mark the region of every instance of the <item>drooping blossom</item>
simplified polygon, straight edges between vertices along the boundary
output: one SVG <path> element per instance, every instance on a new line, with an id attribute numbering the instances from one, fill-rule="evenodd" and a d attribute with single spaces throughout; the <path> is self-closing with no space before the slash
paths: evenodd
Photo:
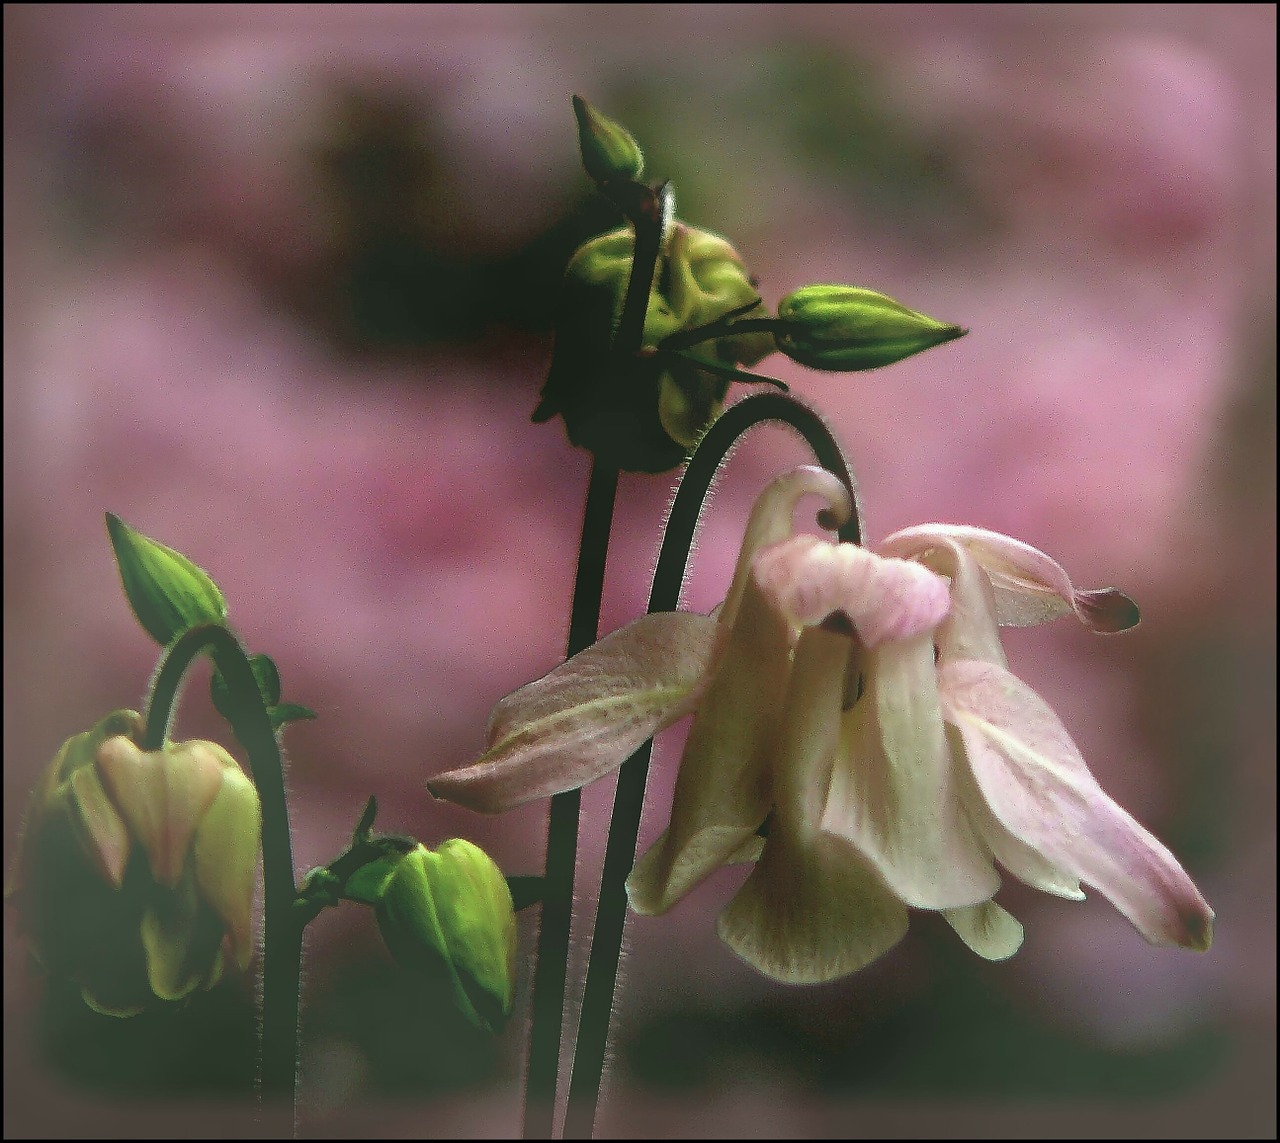
<path id="1" fill-rule="evenodd" d="M 136 711 L 114 711 L 88 731 L 69 739 L 49 766 L 30 803 L 6 895 L 14 900 L 33 954 L 50 973 L 76 981 L 88 1005 L 109 1015 L 130 1016 L 158 1002 L 180 1001 L 198 988 L 210 989 L 221 979 L 227 958 L 244 970 L 252 952 L 252 905 L 261 819 L 257 790 L 232 757 L 214 742 L 168 742 L 155 752 L 142 750 L 143 723 Z"/>
<path id="2" fill-rule="evenodd" d="M 1137 622 L 1136 607 L 1117 590 L 1076 591 L 1062 567 L 1031 546 L 983 529 L 929 525 L 895 533 L 875 550 L 791 533 L 794 508 L 804 493 L 821 494 L 838 520 L 849 512 L 847 494 L 830 473 L 799 468 L 770 485 L 754 508 L 728 597 L 715 619 L 675 612 L 639 619 L 501 702 L 491 719 L 488 750 L 477 763 L 429 782 L 435 794 L 491 813 L 591 781 L 614 769 L 649 735 L 694 710 L 675 788 L 669 828 L 637 862 L 627 885 L 631 905 L 638 913 L 663 913 L 714 870 L 732 861 L 757 860 L 751 874 L 720 917 L 719 934 L 745 959 L 775 980 L 816 983 L 854 971 L 893 946 L 906 930 L 908 906 L 939 910 L 972 949 L 991 960 L 1010 956 L 1022 942 L 1022 926 L 992 900 L 1000 884 L 996 864 L 1041 890 L 1079 900 L 1081 880 L 1099 889 L 1153 943 L 1208 948 L 1213 914 L 1170 852 L 1101 790 L 1054 712 L 1006 669 L 998 625 L 1037 623 L 1071 611 L 1095 631 L 1121 631 Z"/>

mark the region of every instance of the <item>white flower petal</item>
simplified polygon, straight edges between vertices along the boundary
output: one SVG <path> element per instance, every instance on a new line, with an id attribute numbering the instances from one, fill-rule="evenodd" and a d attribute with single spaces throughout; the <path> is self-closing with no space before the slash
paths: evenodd
<path id="1" fill-rule="evenodd" d="M 941 666 L 940 689 L 946 718 L 960 730 L 973 775 L 992 812 L 1005 828 L 1056 866 L 1096 888 L 1153 943 L 1205 950 L 1211 944 L 1213 913 L 1172 853 L 1102 791 L 1061 722 L 1041 698 L 1007 671 L 991 664 L 964 661 Z"/>
<path id="2" fill-rule="evenodd" d="M 877 547 L 886 554 L 917 559 L 937 574 L 945 576 L 950 580 L 951 610 L 937 630 L 936 639 L 940 661 L 955 659 L 974 659 L 1005 665 L 1006 661 L 1000 639 L 997 604 L 991 580 L 966 547 L 948 536 L 929 533 L 920 535 L 921 529 L 911 529 Z"/>
<path id="3" fill-rule="evenodd" d="M 870 654 L 865 675 L 866 691 L 844 718 L 841 743 L 821 824 L 822 829 L 848 839 L 869 859 L 891 889 L 910 906 L 939 909 L 971 905 L 989 899 L 999 888 L 999 878 L 985 848 L 978 842 L 961 805 L 942 722 L 931 636 L 927 633 L 905 642 L 887 644 Z"/>
<path id="4" fill-rule="evenodd" d="M 943 916 L 970 949 L 985 959 L 995 962 L 1006 959 L 1019 950 L 1023 940 L 1023 925 L 994 901 L 987 901 L 980 904 L 964 908 L 943 911 Z"/>
<path id="5" fill-rule="evenodd" d="M 582 786 L 617 768 L 646 739 L 689 712 L 700 698 L 717 639 L 717 622 L 706 617 L 680 611 L 644 616 L 569 659 L 542 678 L 516 690 L 498 703 L 489 722 L 486 753 L 471 765 L 436 776 L 426 784 L 433 795 L 484 813 L 498 813 L 537 799 Z"/>

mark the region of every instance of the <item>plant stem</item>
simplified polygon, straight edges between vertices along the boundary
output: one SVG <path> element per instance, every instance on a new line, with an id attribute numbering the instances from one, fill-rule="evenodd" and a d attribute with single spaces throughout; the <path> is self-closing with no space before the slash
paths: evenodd
<path id="1" fill-rule="evenodd" d="M 296 892 L 282 758 L 273 727 L 247 656 L 235 636 L 226 628 L 214 623 L 189 629 L 166 651 L 154 680 L 148 707 L 143 749 L 156 750 L 163 747 L 184 672 L 197 655 L 210 648 L 214 664 L 226 682 L 232 703 L 231 728 L 246 751 L 261 805 L 264 896 L 264 924 L 262 954 L 262 1028 L 259 1079 L 263 1099 L 286 1101 L 291 1109 L 296 1108 L 300 975 L 303 926 L 292 910 Z"/>
<path id="2" fill-rule="evenodd" d="M 571 1078 L 564 1136 L 568 1139 L 591 1139 L 598 1104 L 626 915 L 625 880 L 633 867 L 652 747 L 652 738 L 625 762 L 619 772 L 605 855 L 600 893 Z M 766 393 L 747 398 L 728 409 L 703 437 L 681 480 L 667 521 L 649 601 L 648 612 L 675 610 L 678 604 L 691 546 L 704 501 L 718 469 L 739 437 L 758 423 L 774 422 L 788 425 L 802 435 L 821 464 L 841 479 L 850 490 L 854 512 L 838 533 L 842 541 L 861 542 L 856 488 L 841 450 L 821 418 L 806 406 L 781 394 Z"/>
<path id="3" fill-rule="evenodd" d="M 526 1083 L 524 1139 L 552 1138 L 559 1063 L 572 911 L 581 791 L 571 790 L 551 798 L 539 934 L 532 1003 L 532 1017 Z M 597 462 L 593 464 L 585 509 L 567 644 L 567 658 L 596 641 L 607 552 L 617 488 L 618 470 Z"/>
<path id="4" fill-rule="evenodd" d="M 580 791 L 574 789 L 551 798 L 536 966 L 534 977 L 523 1138 L 530 1140 L 553 1137 L 580 811 Z M 647 307 L 672 210 L 672 194 L 666 185 L 653 189 L 638 183 L 627 183 L 632 193 L 626 211 L 635 229 L 635 243 L 627 290 L 611 350 L 610 367 L 622 378 L 636 366 L 636 356 L 642 344 Z M 618 469 L 594 460 L 588 490 L 571 613 L 566 658 L 596 641 L 604 574 L 618 479 Z"/>

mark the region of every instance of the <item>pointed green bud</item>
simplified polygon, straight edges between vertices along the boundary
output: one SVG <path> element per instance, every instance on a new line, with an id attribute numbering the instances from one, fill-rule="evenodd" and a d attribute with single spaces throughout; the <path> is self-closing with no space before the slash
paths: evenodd
<path id="1" fill-rule="evenodd" d="M 106 513 L 106 521 L 123 587 L 133 612 L 147 633 L 162 646 L 167 646 L 189 628 L 207 623 L 223 623 L 227 613 L 225 601 L 218 587 L 205 572 L 180 553 L 135 531 L 112 513 Z"/>
<path id="2" fill-rule="evenodd" d="M 644 163 L 639 146 L 627 130 L 615 121 L 603 115 L 578 95 L 573 95 L 572 100 L 578 127 L 580 152 L 585 170 L 592 179 L 598 182 L 608 182 L 614 180 L 638 180 L 643 173 Z"/>
<path id="3" fill-rule="evenodd" d="M 461 839 L 452 839 L 432 851 L 421 845 L 401 857 L 383 888 L 375 912 L 384 941 L 398 964 L 422 980 L 450 987 L 456 1007 L 476 1026 L 489 1032 L 499 1032 L 511 1013 L 514 989 L 515 921 L 511 894 L 502 871 L 478 846 Z"/>
<path id="4" fill-rule="evenodd" d="M 809 285 L 786 296 L 779 305 L 779 330 L 776 335 L 777 348 L 799 364 L 825 371 L 863 371 L 887 365 L 964 335 L 968 330 L 939 321 L 904 306 L 889 297 L 866 288 L 840 285 Z"/>

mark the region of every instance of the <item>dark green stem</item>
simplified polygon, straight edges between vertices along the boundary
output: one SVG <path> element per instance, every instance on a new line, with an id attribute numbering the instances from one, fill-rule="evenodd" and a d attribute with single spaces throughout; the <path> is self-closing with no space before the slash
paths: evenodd
<path id="1" fill-rule="evenodd" d="M 536 965 L 534 977 L 524 1125 L 524 1139 L 550 1139 L 553 1133 L 571 923 L 581 794 L 575 789 L 551 798 Z M 655 189 L 628 182 L 632 195 L 625 209 L 635 228 L 635 245 L 628 285 L 613 345 L 611 367 L 621 375 L 634 368 L 642 344 L 647 307 L 672 210 L 672 194 L 665 184 Z M 590 645 L 597 637 L 604 574 L 619 472 L 596 459 L 590 476 L 570 621 L 567 658 Z"/>
<path id="2" fill-rule="evenodd" d="M 303 925 L 293 913 L 296 891 L 282 759 L 272 724 L 247 656 L 235 636 L 223 626 L 212 624 L 189 629 L 167 649 L 155 678 L 149 699 L 143 748 L 156 751 L 164 744 L 184 672 L 199 653 L 210 649 L 214 664 L 228 687 L 232 705 L 231 726 L 246 751 L 261 805 L 264 902 L 260 1084 L 263 1098 L 295 1105 L 297 1080 L 299 997 Z"/>
<path id="3" fill-rule="evenodd" d="M 552 1138 L 570 937 L 581 792 L 574 789 L 551 798 L 536 966 L 533 987 L 531 1028 L 526 1084 L 524 1139 Z M 596 640 L 606 560 L 618 479 L 618 470 L 596 461 L 593 465 L 585 509 L 566 654 L 569 658 Z"/>
<path id="4" fill-rule="evenodd" d="M 625 881 L 633 866 L 652 746 L 650 739 L 621 766 L 612 812 L 570 1086 L 564 1138 L 589 1139 L 592 1133 L 599 1096 L 626 915 Z M 740 436 L 758 423 L 784 423 L 803 435 L 821 465 L 835 474 L 850 490 L 855 510 L 839 532 L 841 541 L 861 542 L 855 487 L 845 458 L 826 425 L 812 410 L 789 397 L 770 393 L 750 397 L 729 408 L 703 437 L 682 478 L 668 518 L 649 600 L 648 613 L 673 610 L 677 607 L 696 526 L 715 474 Z"/>

